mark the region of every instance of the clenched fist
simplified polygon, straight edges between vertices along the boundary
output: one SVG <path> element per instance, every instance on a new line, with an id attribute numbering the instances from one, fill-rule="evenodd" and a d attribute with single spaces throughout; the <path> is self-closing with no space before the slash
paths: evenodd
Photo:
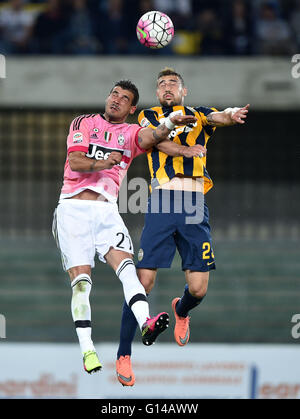
<path id="1" fill-rule="evenodd" d="M 122 158 L 122 154 L 121 153 L 116 151 L 112 151 L 109 155 L 107 159 L 104 162 L 107 169 L 111 169 L 113 166 L 117 165 L 121 162 Z"/>

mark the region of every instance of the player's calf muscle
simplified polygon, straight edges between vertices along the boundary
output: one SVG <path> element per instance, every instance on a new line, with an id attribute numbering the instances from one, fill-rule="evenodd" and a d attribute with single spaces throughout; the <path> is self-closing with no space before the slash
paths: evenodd
<path id="1" fill-rule="evenodd" d="M 132 254 L 122 251 L 111 248 L 107 254 L 106 253 L 105 258 L 107 262 L 112 268 L 112 269 L 116 270 L 119 265 L 122 261 L 122 260 L 127 259 L 127 258 L 132 259 Z"/>
<path id="2" fill-rule="evenodd" d="M 157 270 L 145 269 L 138 269 L 138 271 L 137 271 L 139 279 L 141 283 L 144 287 L 147 294 L 149 294 L 154 286 L 157 272 Z"/>

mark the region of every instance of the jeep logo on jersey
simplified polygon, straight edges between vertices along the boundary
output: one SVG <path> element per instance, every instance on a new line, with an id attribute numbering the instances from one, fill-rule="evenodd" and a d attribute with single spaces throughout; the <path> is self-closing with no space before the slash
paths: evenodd
<path id="1" fill-rule="evenodd" d="M 124 150 L 107 148 L 105 147 L 94 144 L 90 144 L 89 147 L 88 154 L 87 152 L 86 157 L 93 158 L 97 160 L 106 160 L 112 151 L 117 151 L 123 154 Z"/>

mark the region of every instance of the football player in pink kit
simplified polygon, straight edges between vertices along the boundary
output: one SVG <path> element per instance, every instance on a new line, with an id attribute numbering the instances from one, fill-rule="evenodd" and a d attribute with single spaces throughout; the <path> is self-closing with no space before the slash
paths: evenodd
<path id="1" fill-rule="evenodd" d="M 164 312 L 150 318 L 145 290 L 137 276 L 135 266 L 132 259 L 133 249 L 131 238 L 118 210 L 116 202 L 121 183 L 133 159 L 159 142 L 166 140 L 175 125 L 185 125 L 196 122 L 194 116 L 171 115 L 154 130 L 150 128 L 142 128 L 138 125 L 125 123 L 127 116 L 135 112 L 139 96 L 137 88 L 129 81 L 121 81 L 115 84 L 106 100 L 104 115 L 98 114 L 82 115 L 72 121 L 67 141 L 67 157 L 64 170 L 64 180 L 58 206 L 54 214 L 53 231 L 61 252 L 63 266 L 70 276 L 72 291 L 71 311 L 83 356 L 84 368 L 89 373 L 99 370 L 101 366 L 91 338 L 91 310 L 89 297 L 92 285 L 91 270 L 94 266 L 94 258 L 96 253 L 101 261 L 110 265 L 122 283 L 125 299 L 135 316 L 142 334 L 142 340 L 145 345 L 153 343 L 159 334 L 167 328 L 169 320 L 168 314 Z M 193 147 L 182 147 L 183 155 L 190 158 L 206 151 L 202 146 L 197 145 Z"/>

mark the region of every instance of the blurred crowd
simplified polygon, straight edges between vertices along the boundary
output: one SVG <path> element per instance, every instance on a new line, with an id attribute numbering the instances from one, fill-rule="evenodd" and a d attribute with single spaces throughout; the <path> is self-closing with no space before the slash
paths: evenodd
<path id="1" fill-rule="evenodd" d="M 0 54 L 54 54 L 87 55 L 104 54 L 108 55 L 119 54 L 153 54 L 153 51 L 140 45 L 136 37 L 136 24 L 141 15 L 150 10 L 159 10 L 168 14 L 173 21 L 175 28 L 175 37 L 169 46 L 154 53 L 165 54 L 204 56 L 290 55 L 300 51 L 300 0 L 122 0 L 12 0 L 4 2 L 0 1 Z"/>

